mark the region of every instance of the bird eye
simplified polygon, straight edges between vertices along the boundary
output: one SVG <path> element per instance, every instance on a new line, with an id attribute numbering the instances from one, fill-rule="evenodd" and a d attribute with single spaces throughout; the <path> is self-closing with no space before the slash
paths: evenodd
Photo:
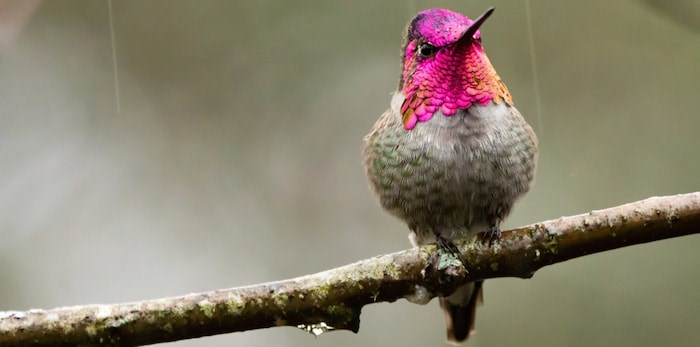
<path id="1" fill-rule="evenodd" d="M 427 43 L 423 43 L 419 46 L 418 51 L 418 53 L 423 57 L 428 57 L 432 55 L 437 51 L 436 47 Z"/>

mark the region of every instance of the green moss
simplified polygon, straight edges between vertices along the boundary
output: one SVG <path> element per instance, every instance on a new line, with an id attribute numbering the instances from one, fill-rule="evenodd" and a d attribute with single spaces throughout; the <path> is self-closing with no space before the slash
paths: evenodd
<path id="1" fill-rule="evenodd" d="M 97 327 L 92 325 L 88 325 L 85 329 L 86 332 L 89 337 L 94 337 L 97 333 Z"/>
<path id="2" fill-rule="evenodd" d="M 330 305 L 326 308 L 326 312 L 332 316 L 344 316 L 347 312 L 345 305 L 339 304 L 341 305 Z"/>
<path id="3" fill-rule="evenodd" d="M 669 228 L 672 228 L 673 226 L 680 218 L 678 215 L 676 210 L 670 210 L 666 217 L 666 221 Z"/>
<path id="4" fill-rule="evenodd" d="M 226 301 L 226 306 L 231 314 L 239 314 L 243 310 L 245 306 L 245 302 L 238 296 L 233 296 Z"/>
<path id="5" fill-rule="evenodd" d="M 335 323 L 339 323 L 340 325 L 345 326 L 349 323 L 353 322 L 357 320 L 360 312 L 358 308 L 342 304 L 337 305 L 332 305 L 328 306 L 325 310 L 332 318 Z"/>
<path id="6" fill-rule="evenodd" d="M 133 320 L 133 316 L 129 315 L 125 316 L 123 316 L 118 318 L 115 320 L 110 324 L 109 323 L 109 328 L 117 328 L 128 324 L 132 322 Z"/>
<path id="7" fill-rule="evenodd" d="M 494 242 L 492 246 L 491 247 L 492 251 L 494 254 L 498 254 L 501 251 L 502 247 L 500 242 Z"/>
<path id="8" fill-rule="evenodd" d="M 530 239 L 534 239 L 535 234 L 539 227 L 539 225 L 535 225 L 535 228 L 531 228 L 527 230 L 527 235 Z"/>
<path id="9" fill-rule="evenodd" d="M 397 267 L 395 263 L 388 263 L 386 267 L 382 272 L 383 272 L 381 277 L 387 277 L 396 278 L 400 276 L 400 271 L 398 267 Z"/>
<path id="10" fill-rule="evenodd" d="M 548 240 L 544 244 L 545 249 L 550 253 L 555 255 L 558 254 L 558 240 L 557 236 L 550 234 Z"/>
<path id="11" fill-rule="evenodd" d="M 63 334 L 67 335 L 73 332 L 73 327 L 71 325 L 66 324 L 62 325 Z"/>
<path id="12" fill-rule="evenodd" d="M 199 309 L 206 317 L 211 318 L 213 317 L 216 310 L 216 308 L 214 304 L 205 298 L 204 300 L 199 301 L 198 304 Z"/>

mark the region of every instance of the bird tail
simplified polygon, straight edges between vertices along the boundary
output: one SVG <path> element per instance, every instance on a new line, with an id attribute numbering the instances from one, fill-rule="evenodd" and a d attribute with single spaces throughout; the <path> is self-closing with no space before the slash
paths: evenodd
<path id="1" fill-rule="evenodd" d="M 475 321 L 476 307 L 483 304 L 482 285 L 483 281 L 478 281 L 459 287 L 453 294 L 448 297 L 439 297 L 440 305 L 444 312 L 447 331 L 447 342 L 454 344 L 459 344 L 467 340 L 468 337 L 475 333 Z"/>

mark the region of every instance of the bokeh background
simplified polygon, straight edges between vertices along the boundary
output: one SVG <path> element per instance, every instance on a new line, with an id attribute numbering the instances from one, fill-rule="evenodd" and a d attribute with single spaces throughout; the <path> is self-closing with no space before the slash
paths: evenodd
<path id="1" fill-rule="evenodd" d="M 382 211 L 367 188 L 360 161 L 361 139 L 387 106 L 399 73 L 399 51 L 405 22 L 420 9 L 441 6 L 475 16 L 493 4 L 498 10 L 482 29 L 485 47 L 520 109 L 540 135 L 541 151 L 536 187 L 518 205 L 505 226 L 515 226 L 611 206 L 652 196 L 697 191 L 700 187 L 700 87 L 700 4 L 696 1 L 531 1 L 533 43 L 531 47 L 524 1 L 303 1 L 113 0 L 114 33 L 110 32 L 107 0 L 0 0 L 0 311 L 131 301 L 277 280 L 315 272 L 408 247 L 407 227 Z M 471 346 L 700 346 L 700 237 L 688 236 L 581 258 L 540 270 L 531 280 L 499 279 L 488 281 Z M 180 346 L 443 346 L 443 319 L 436 302 L 421 307 L 402 301 L 365 307 L 359 334 L 338 331 L 315 338 L 294 328 L 267 329 L 172 343 Z M 530 55 L 533 47 L 541 97 L 537 106 Z M 116 48 L 116 70 L 113 62 L 112 43 Z"/>

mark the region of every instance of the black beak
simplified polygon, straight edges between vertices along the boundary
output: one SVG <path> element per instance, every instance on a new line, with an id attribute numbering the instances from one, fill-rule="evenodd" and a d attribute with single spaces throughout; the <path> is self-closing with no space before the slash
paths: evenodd
<path id="1" fill-rule="evenodd" d="M 476 32 L 485 21 L 492 15 L 496 8 L 492 7 L 491 7 L 481 14 L 478 18 L 474 20 L 472 25 L 466 30 L 462 37 L 462 38 L 466 38 L 471 39 Z"/>

